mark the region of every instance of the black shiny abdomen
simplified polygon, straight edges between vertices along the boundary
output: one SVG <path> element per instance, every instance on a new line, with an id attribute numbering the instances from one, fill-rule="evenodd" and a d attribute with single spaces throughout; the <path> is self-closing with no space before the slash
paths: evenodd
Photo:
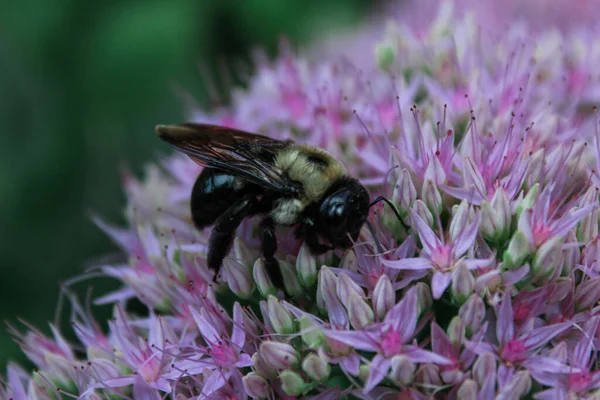
<path id="1" fill-rule="evenodd" d="M 193 187 L 191 197 L 191 212 L 193 221 L 196 227 L 200 229 L 213 224 L 219 216 L 223 214 L 235 201 L 240 199 L 241 192 L 244 191 L 244 184 L 240 184 L 240 180 L 231 174 L 225 173 L 212 168 L 206 167 L 198 177 Z"/>

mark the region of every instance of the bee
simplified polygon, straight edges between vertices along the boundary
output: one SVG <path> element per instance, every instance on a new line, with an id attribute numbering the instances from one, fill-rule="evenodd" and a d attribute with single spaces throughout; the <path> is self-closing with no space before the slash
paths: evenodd
<path id="1" fill-rule="evenodd" d="M 277 249 L 275 226 L 296 226 L 295 233 L 296 238 L 303 241 L 315 256 L 334 249 L 348 249 L 356 242 L 362 227 L 367 221 L 370 207 L 382 200 L 391 205 L 386 198 L 380 197 L 371 203 L 368 191 L 358 180 L 350 176 L 342 163 L 320 148 L 272 138 L 225 127 L 205 124 L 186 123 L 177 125 L 158 125 L 155 130 L 160 138 L 191 158 L 195 162 L 204 167 L 192 188 L 190 204 L 193 223 L 200 230 L 212 225 L 207 256 L 207 266 L 215 272 L 215 279 L 225 258 L 231 249 L 237 228 L 244 219 L 259 215 L 263 217 L 259 225 L 262 257 L 271 280 L 276 287 L 283 288 L 283 277 L 275 256 Z M 395 207 L 391 206 L 396 215 L 400 219 Z"/>

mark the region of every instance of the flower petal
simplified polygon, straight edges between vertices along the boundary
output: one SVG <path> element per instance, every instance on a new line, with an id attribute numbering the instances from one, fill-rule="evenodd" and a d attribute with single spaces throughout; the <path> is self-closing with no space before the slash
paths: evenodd
<path id="1" fill-rule="evenodd" d="M 439 299 L 443 294 L 448 287 L 452 279 L 452 275 L 448 272 L 444 273 L 437 271 L 433 275 L 431 284 L 432 286 L 432 295 L 434 299 Z"/>
<path id="2" fill-rule="evenodd" d="M 386 358 L 381 355 L 377 354 L 370 363 L 369 367 L 369 374 L 367 378 L 363 391 L 366 395 L 368 393 L 384 379 L 387 374 L 389 370 L 390 365 L 390 361 Z"/>

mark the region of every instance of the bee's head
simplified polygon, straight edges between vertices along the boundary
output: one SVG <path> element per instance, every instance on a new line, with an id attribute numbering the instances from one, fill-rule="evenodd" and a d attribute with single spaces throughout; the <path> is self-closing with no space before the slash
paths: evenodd
<path id="1" fill-rule="evenodd" d="M 352 246 L 352 241 L 356 241 L 361 229 L 367 218 L 369 211 L 369 195 L 367 191 L 356 179 L 349 178 L 341 181 L 333 185 L 325 195 L 320 205 L 317 220 L 318 232 L 331 242 L 334 247 L 339 248 L 348 248 Z"/>

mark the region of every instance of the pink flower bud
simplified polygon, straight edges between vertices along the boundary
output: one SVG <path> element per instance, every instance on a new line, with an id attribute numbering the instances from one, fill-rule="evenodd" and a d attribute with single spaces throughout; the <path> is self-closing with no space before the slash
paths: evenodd
<path id="1" fill-rule="evenodd" d="M 257 352 L 252 355 L 252 364 L 255 371 L 259 375 L 267 378 L 273 376 L 276 371 L 268 365 L 265 362 L 261 355 Z"/>
<path id="2" fill-rule="evenodd" d="M 364 297 L 364 292 L 362 288 L 358 285 L 345 273 L 341 272 L 338 276 L 337 286 L 337 294 L 339 299 L 347 308 L 350 300 L 350 295 L 354 294 L 360 297 L 360 298 Z"/>
<path id="3" fill-rule="evenodd" d="M 461 235 L 471 221 L 474 215 L 472 208 L 468 202 L 463 200 L 458 206 L 453 207 L 453 214 L 450 225 L 449 232 L 450 238 L 454 241 Z"/>
<path id="4" fill-rule="evenodd" d="M 288 344 L 274 341 L 266 341 L 261 343 L 260 348 L 260 355 L 266 364 L 270 367 L 277 370 L 291 368 L 297 365 L 299 361 L 298 358 L 298 354 L 294 348 Z"/>
<path id="5" fill-rule="evenodd" d="M 600 299 L 600 277 L 596 277 L 594 278 L 588 279 L 581 282 L 577 287 L 575 291 L 575 303 L 577 310 L 581 311 L 586 310 L 595 305 Z"/>
<path id="6" fill-rule="evenodd" d="M 298 296 L 302 294 L 304 290 L 301 285 L 295 270 L 295 266 L 286 261 L 280 260 L 279 262 L 282 274 L 284 280 L 284 284 L 286 291 L 289 295 L 293 297 Z"/>
<path id="7" fill-rule="evenodd" d="M 415 377 L 415 381 L 423 385 L 434 386 L 440 386 L 442 383 L 439 373 L 439 368 L 436 364 L 426 363 L 421 365 Z"/>
<path id="8" fill-rule="evenodd" d="M 392 197 L 393 203 L 398 205 L 398 210 L 403 218 L 408 215 L 408 211 L 417 198 L 417 192 L 415 186 L 412 181 L 409 171 L 407 169 L 403 169 L 395 185 Z"/>
<path id="9" fill-rule="evenodd" d="M 451 292 L 454 299 L 459 305 L 464 303 L 470 295 L 474 292 L 475 284 L 475 279 L 465 263 L 461 261 L 455 267 L 455 269 L 452 274 L 452 281 Z"/>
<path id="10" fill-rule="evenodd" d="M 318 382 L 322 382 L 328 379 L 331 371 L 331 368 L 328 362 L 318 355 L 313 353 L 308 355 L 302 362 L 302 368 L 305 373 L 313 380 Z"/>
<path id="11" fill-rule="evenodd" d="M 512 378 L 508 385 L 500 389 L 500 394 L 495 398 L 498 400 L 507 400 L 516 398 L 520 398 L 528 394 L 531 389 L 532 383 L 531 377 L 528 371 L 520 371 L 515 373 Z"/>
<path id="12" fill-rule="evenodd" d="M 383 274 L 380 277 L 377 283 L 373 292 L 372 299 L 372 303 L 375 313 L 379 320 L 383 320 L 388 311 L 395 305 L 395 293 L 392 286 L 390 279 L 387 275 Z"/>
<path id="13" fill-rule="evenodd" d="M 279 377 L 281 384 L 282 389 L 287 395 L 292 396 L 300 396 L 307 389 L 307 385 L 304 381 L 300 375 L 293 371 L 289 370 L 286 370 L 281 373 Z"/>
<path id="14" fill-rule="evenodd" d="M 254 372 L 249 372 L 243 379 L 243 384 L 247 394 L 253 398 L 264 398 L 268 397 L 269 393 L 269 385 L 266 379 Z"/>
<path id="15" fill-rule="evenodd" d="M 271 281 L 264 265 L 264 261 L 260 258 L 256 260 L 253 269 L 253 277 L 256 284 L 260 292 L 263 297 L 267 297 L 271 295 L 275 295 L 277 293 L 277 289 L 273 285 Z"/>
<path id="16" fill-rule="evenodd" d="M 280 301 L 274 296 L 269 296 L 268 301 L 268 317 L 270 318 L 271 324 L 276 333 L 283 334 L 290 334 L 296 332 L 296 326 L 295 319 L 291 313 L 281 305 Z"/>
<path id="17" fill-rule="evenodd" d="M 430 227 L 434 226 L 434 219 L 433 215 L 426 205 L 423 201 L 419 199 L 414 202 L 412 208 L 423 220 Z M 412 222 L 411 225 L 412 227 Z"/>
<path id="18" fill-rule="evenodd" d="M 373 311 L 369 306 L 359 295 L 354 292 L 350 292 L 348 303 L 348 313 L 349 319 L 351 324 L 354 329 L 359 330 L 370 324 L 374 322 L 374 315 Z"/>
<path id="19" fill-rule="evenodd" d="M 585 243 L 589 242 L 598 236 L 599 232 L 599 226 L 600 210 L 597 206 L 593 211 L 587 214 L 579 221 L 577 231 L 577 236 L 580 242 Z"/>
<path id="20" fill-rule="evenodd" d="M 340 263 L 340 269 L 342 269 L 350 271 L 358 272 L 358 263 L 354 251 L 350 250 L 349 250 L 345 252 L 343 257 Z"/>
<path id="21" fill-rule="evenodd" d="M 427 311 L 431 309 L 433 305 L 433 301 L 430 289 L 428 285 L 422 282 L 418 282 L 415 286 L 417 301 L 418 315 L 421 316 Z"/>
<path id="22" fill-rule="evenodd" d="M 565 240 L 565 244 L 563 247 L 563 262 L 562 275 L 567 277 L 580 262 L 581 254 L 575 233 L 572 229 L 568 233 Z"/>
<path id="23" fill-rule="evenodd" d="M 472 294 L 469 298 L 459 309 L 459 316 L 464 323 L 466 335 L 469 337 L 475 333 L 480 329 L 483 320 L 485 316 L 485 305 L 482 299 L 476 294 Z"/>
<path id="24" fill-rule="evenodd" d="M 562 258 L 563 254 L 562 247 L 562 238 L 558 237 L 554 237 L 541 245 L 534 256 L 532 267 L 534 273 L 538 279 L 543 279 L 553 274 L 557 268 L 562 266 Z"/>
<path id="25" fill-rule="evenodd" d="M 471 400 L 478 400 L 478 390 L 477 385 L 475 381 L 471 379 L 466 379 L 461 385 L 458 391 L 457 396 L 458 399 Z"/>
<path id="26" fill-rule="evenodd" d="M 489 353 L 486 353 L 479 356 L 475 362 L 473 368 L 473 377 L 479 386 L 482 387 L 489 376 L 496 376 L 496 362 L 493 355 Z"/>
<path id="27" fill-rule="evenodd" d="M 231 291 L 237 296 L 245 299 L 250 297 L 254 289 L 254 283 L 249 269 L 247 266 L 243 265 L 237 261 L 230 258 L 226 258 L 223 263 L 223 269 L 226 281 Z"/>
<path id="28" fill-rule="evenodd" d="M 447 334 L 450 340 L 455 346 L 463 342 L 465 331 L 464 323 L 459 316 L 455 316 L 451 321 L 447 329 Z"/>
<path id="29" fill-rule="evenodd" d="M 416 364 L 411 361 L 407 356 L 403 355 L 394 356 L 391 361 L 391 370 L 389 374 L 389 378 L 397 385 L 401 387 L 404 386 L 409 385 L 412 383 L 416 369 Z"/>
<path id="30" fill-rule="evenodd" d="M 256 257 L 253 253 L 244 242 L 244 241 L 237 237 L 234 240 L 234 252 L 236 259 L 240 264 L 245 265 L 249 265 Z"/>
<path id="31" fill-rule="evenodd" d="M 507 239 L 507 237 L 510 232 L 510 225 L 512 217 L 509 200 L 503 188 L 498 188 L 495 193 L 491 203 L 484 200 L 482 204 L 480 231 L 485 238 L 491 241 L 498 242 L 502 242 Z"/>
<path id="32" fill-rule="evenodd" d="M 317 280 L 317 274 L 316 261 L 314 257 L 310 252 L 306 244 L 303 244 L 300 249 L 298 256 L 296 260 L 296 268 L 300 282 L 303 286 L 308 288 L 313 286 Z"/>
<path id="33" fill-rule="evenodd" d="M 439 191 L 434 181 L 430 179 L 426 179 L 422 187 L 421 197 L 428 208 L 433 214 L 439 214 L 442 210 L 442 199 Z"/>

